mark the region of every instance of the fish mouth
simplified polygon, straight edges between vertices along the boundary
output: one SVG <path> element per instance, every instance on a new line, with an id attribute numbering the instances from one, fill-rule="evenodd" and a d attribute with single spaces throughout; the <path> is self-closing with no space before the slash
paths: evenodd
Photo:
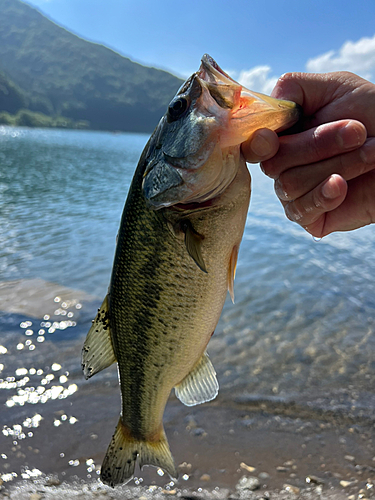
<path id="1" fill-rule="evenodd" d="M 196 73 L 211 95 L 222 108 L 230 109 L 229 134 L 225 135 L 224 147 L 247 140 L 255 131 L 261 128 L 268 128 L 276 132 L 280 132 L 295 124 L 300 118 L 302 114 L 302 108 L 297 104 L 291 101 L 277 99 L 248 89 L 229 76 L 210 55 L 206 54 L 202 57 L 200 70 Z"/>
<path id="2" fill-rule="evenodd" d="M 213 58 L 206 54 L 202 58 L 200 68 L 181 87 L 169 105 L 153 136 L 147 158 L 143 174 L 142 189 L 148 206 L 156 210 L 184 204 L 193 210 L 211 200 L 220 196 L 236 177 L 241 160 L 240 145 L 247 140 L 259 129 L 266 128 L 279 132 L 288 128 L 299 120 L 300 108 L 294 102 L 276 99 L 250 90 L 237 82 L 221 69 Z"/>

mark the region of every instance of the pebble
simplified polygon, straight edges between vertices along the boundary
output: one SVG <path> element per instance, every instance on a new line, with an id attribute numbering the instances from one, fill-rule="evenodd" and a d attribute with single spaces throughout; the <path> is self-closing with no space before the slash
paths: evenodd
<path id="1" fill-rule="evenodd" d="M 186 424 L 186 428 L 188 431 L 197 427 L 198 427 L 198 425 L 195 419 L 190 415 L 184 419 L 184 421 Z"/>
<path id="2" fill-rule="evenodd" d="M 285 464 L 282 464 L 286 467 L 288 467 L 293 466 L 294 462 L 294 460 L 290 460 L 283 463 Z"/>
<path id="3" fill-rule="evenodd" d="M 211 479 L 210 475 L 208 474 L 203 474 L 200 478 L 201 481 L 210 481 Z"/>
<path id="4" fill-rule="evenodd" d="M 41 500 L 43 498 L 42 495 L 41 495 L 37 493 L 32 493 L 29 498 L 29 500 Z"/>
<path id="5" fill-rule="evenodd" d="M 325 483 L 325 482 L 323 479 L 319 478 L 318 477 L 313 475 L 310 475 L 306 477 L 305 481 L 309 484 L 314 484 L 321 485 Z"/>
<path id="6" fill-rule="evenodd" d="M 207 436 L 207 434 L 203 428 L 197 427 L 198 428 L 193 428 L 191 431 L 192 435 L 197 436 Z"/>
<path id="7" fill-rule="evenodd" d="M 278 466 L 277 468 L 276 466 L 276 470 L 279 472 L 287 472 L 289 469 L 286 467 L 282 466 Z"/>
<path id="8" fill-rule="evenodd" d="M 184 462 L 178 465 L 178 469 L 185 468 L 189 470 L 192 468 L 192 464 L 190 463 Z"/>
<path id="9" fill-rule="evenodd" d="M 239 490 L 249 490 L 253 491 L 260 488 L 261 484 L 258 478 L 253 476 L 242 476 L 238 483 L 237 482 L 236 489 Z"/>
<path id="10" fill-rule="evenodd" d="M 45 485 L 50 487 L 51 486 L 58 486 L 62 483 L 61 482 L 57 477 L 50 477 L 46 479 L 45 484 Z"/>
<path id="11" fill-rule="evenodd" d="M 251 466 L 248 465 L 243 462 L 241 464 L 240 462 L 240 467 L 245 470 L 249 472 L 253 472 L 257 469 L 255 467 Z"/>
<path id="12" fill-rule="evenodd" d="M 283 489 L 289 492 L 291 492 L 296 495 L 299 495 L 300 491 L 300 488 L 297 487 L 289 484 L 284 484 L 283 487 Z"/>
<path id="13" fill-rule="evenodd" d="M 354 461 L 355 459 L 355 457 L 350 455 L 346 455 L 344 456 L 345 460 L 350 461 Z"/>
<path id="14" fill-rule="evenodd" d="M 351 481 L 342 480 L 341 479 L 340 484 L 343 488 L 345 488 L 349 486 L 353 485 L 357 483 L 357 480 Z"/>
<path id="15" fill-rule="evenodd" d="M 266 472 L 263 472 L 259 473 L 258 477 L 263 480 L 266 480 L 270 478 L 270 475 Z"/>

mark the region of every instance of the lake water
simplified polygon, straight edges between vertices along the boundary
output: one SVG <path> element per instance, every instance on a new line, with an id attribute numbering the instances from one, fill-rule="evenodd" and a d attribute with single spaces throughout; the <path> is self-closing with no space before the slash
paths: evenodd
<path id="1" fill-rule="evenodd" d="M 77 131 L 33 130 L 0 127 L 0 421 L 3 432 L 0 438 L 0 474 L 5 482 L 36 477 L 40 472 L 92 479 L 95 475 L 117 421 L 120 406 L 116 369 L 110 369 L 85 382 L 80 370 L 80 350 L 91 321 L 108 287 L 119 221 L 134 170 L 148 136 Z M 209 353 L 217 371 L 220 388 L 218 403 L 222 411 L 266 408 L 270 415 L 294 406 L 294 418 L 301 419 L 308 413 L 312 419 L 333 413 L 351 422 L 373 426 L 375 419 L 375 394 L 374 321 L 375 231 L 370 227 L 347 233 L 337 233 L 317 241 L 285 218 L 282 208 L 273 192 L 273 183 L 254 165 L 250 168 L 253 180 L 253 193 L 238 264 L 235 285 L 235 306 L 227 299 L 219 325 L 209 345 Z M 191 411 L 172 399 L 166 414 L 166 428 L 173 428 L 177 415 L 190 415 Z M 203 405 L 197 412 L 209 412 L 210 405 Z M 195 444 L 190 444 L 192 457 Z"/>

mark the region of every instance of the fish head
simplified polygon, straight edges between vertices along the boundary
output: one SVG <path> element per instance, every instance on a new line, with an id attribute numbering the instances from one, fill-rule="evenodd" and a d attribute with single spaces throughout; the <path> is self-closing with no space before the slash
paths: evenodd
<path id="1" fill-rule="evenodd" d="M 240 145 L 261 128 L 268 128 L 277 132 L 283 130 L 296 123 L 300 115 L 300 107 L 293 102 L 276 99 L 247 89 L 227 75 L 207 53 L 202 59 L 200 69 L 186 80 L 170 103 L 167 111 L 159 123 L 150 142 L 146 160 L 142 188 L 146 200 L 151 208 L 158 209 L 179 204 L 203 203 L 221 194 L 236 176 L 239 165 Z"/>

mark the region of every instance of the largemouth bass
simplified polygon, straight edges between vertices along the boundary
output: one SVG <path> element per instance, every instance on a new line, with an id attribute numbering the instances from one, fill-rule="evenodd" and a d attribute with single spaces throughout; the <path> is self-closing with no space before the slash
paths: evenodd
<path id="1" fill-rule="evenodd" d="M 164 469 L 173 479 L 177 474 L 162 423 L 165 406 L 172 388 L 183 403 L 189 406 L 212 400 L 218 394 L 218 384 L 213 366 L 205 350 L 218 322 L 228 290 L 233 300 L 233 284 L 238 252 L 244 229 L 250 198 L 250 177 L 239 146 L 259 128 L 284 129 L 296 122 L 300 113 L 296 104 L 278 100 L 248 90 L 229 77 L 210 56 L 204 55 L 199 70 L 184 83 L 170 104 L 142 153 L 130 188 L 122 216 L 109 291 L 94 321 L 83 346 L 82 365 L 86 379 L 117 361 L 122 398 L 122 410 L 118 424 L 101 467 L 101 480 L 112 486 L 132 479 L 137 459 L 140 466 L 151 465 Z"/>

